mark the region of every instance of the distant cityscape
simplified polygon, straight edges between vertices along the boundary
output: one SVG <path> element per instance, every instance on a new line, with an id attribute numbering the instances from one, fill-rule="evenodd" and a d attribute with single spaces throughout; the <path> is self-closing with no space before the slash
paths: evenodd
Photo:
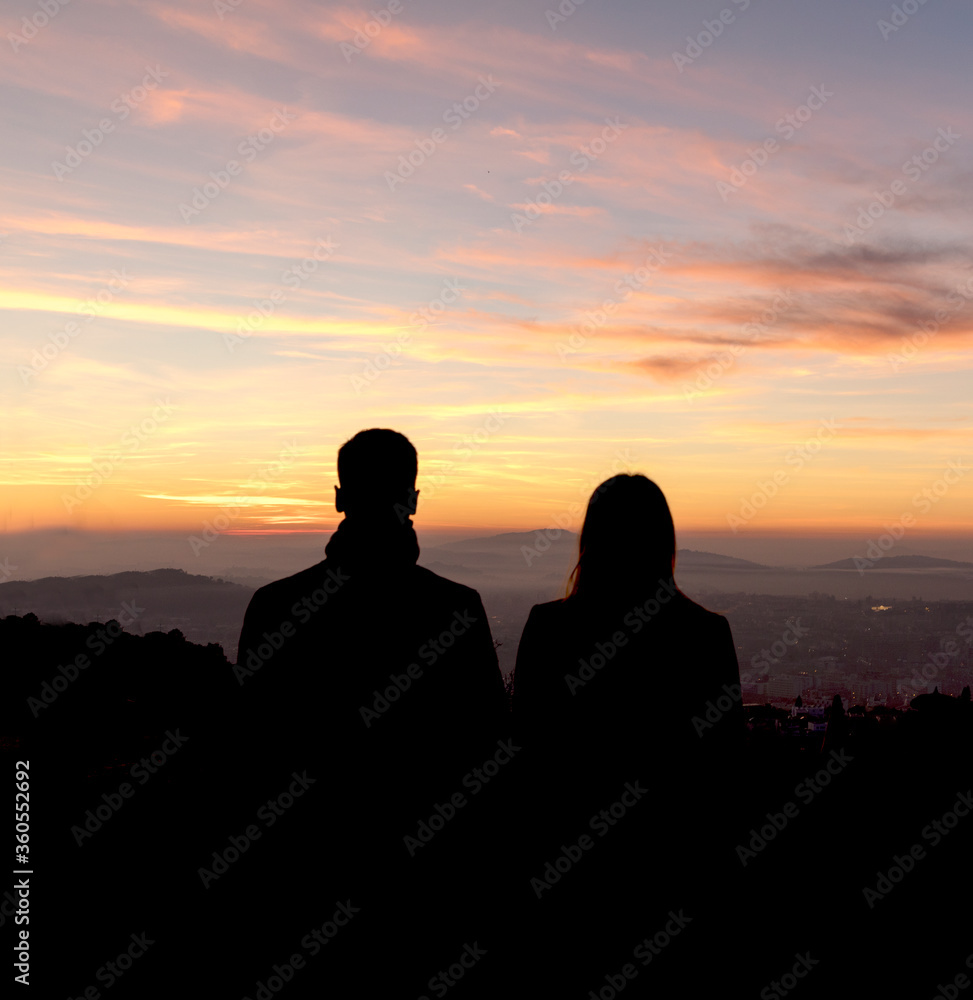
<path id="1" fill-rule="evenodd" d="M 726 610 L 737 646 L 744 701 L 758 700 L 776 705 L 790 704 L 800 695 L 806 707 L 829 705 L 837 694 L 847 709 L 854 705 L 906 707 L 914 696 L 938 689 L 942 694 L 957 695 L 970 683 L 973 669 L 973 602 L 896 601 L 886 605 L 867 597 L 857 602 L 816 594 L 803 599 L 765 596 L 743 598 Z M 780 638 L 767 642 L 775 627 L 780 630 Z"/>

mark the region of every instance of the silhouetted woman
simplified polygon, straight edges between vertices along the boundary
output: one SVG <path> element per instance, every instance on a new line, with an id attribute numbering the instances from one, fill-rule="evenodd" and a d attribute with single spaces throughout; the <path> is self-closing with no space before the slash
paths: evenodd
<path id="1" fill-rule="evenodd" d="M 723 938 L 722 918 L 712 904 L 716 888 L 733 865 L 732 790 L 743 723 L 736 655 L 728 622 L 689 600 L 674 584 L 675 532 L 668 504 L 658 485 L 641 475 L 617 475 L 597 487 L 588 504 L 568 597 L 532 607 L 518 650 L 513 697 L 514 740 L 525 749 L 521 806 L 524 868 L 520 912 L 526 916 L 524 947 L 541 983 L 545 970 L 557 966 L 582 997 L 612 982 L 603 978 L 629 962 L 645 982 L 687 972 L 704 947 L 711 959 Z"/>

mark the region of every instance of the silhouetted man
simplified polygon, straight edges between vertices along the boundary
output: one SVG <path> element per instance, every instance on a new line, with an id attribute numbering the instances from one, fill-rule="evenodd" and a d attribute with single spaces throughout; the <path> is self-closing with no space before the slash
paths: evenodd
<path id="1" fill-rule="evenodd" d="M 325 951 L 331 956 L 397 949 L 399 966 L 389 973 L 409 979 L 403 964 L 414 964 L 420 987 L 439 966 L 464 945 L 456 910 L 473 905 L 459 875 L 474 876 L 482 857 L 479 836 L 488 820 L 486 808 L 477 811 L 463 777 L 495 755 L 503 734 L 504 690 L 486 616 L 478 592 L 415 565 L 420 551 L 410 517 L 416 510 L 417 453 L 406 437 L 392 430 L 373 429 L 360 432 L 339 449 L 335 505 L 345 516 L 317 565 L 257 590 L 246 613 L 235 671 L 242 686 L 246 738 L 252 741 L 244 779 L 254 802 L 275 801 L 275 826 L 264 835 L 289 852 L 286 856 L 259 841 L 251 847 L 258 899 L 280 878 L 301 917 L 294 931 L 308 931 L 331 918 L 337 901 L 351 900 L 360 910 Z M 300 932 L 295 940 L 280 938 L 280 955 L 300 951 Z M 317 958 L 320 981 L 336 983 Z M 464 795 L 467 809 L 449 805 L 455 793 Z M 279 954 L 271 949 L 264 956 L 267 971 Z M 424 960 L 419 941 L 429 945 L 430 957 Z M 455 942 L 443 930 L 455 923 Z"/>

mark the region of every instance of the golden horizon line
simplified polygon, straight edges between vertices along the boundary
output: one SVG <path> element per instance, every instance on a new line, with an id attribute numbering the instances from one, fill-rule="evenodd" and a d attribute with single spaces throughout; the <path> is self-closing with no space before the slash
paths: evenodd
<path id="1" fill-rule="evenodd" d="M 677 543 L 680 536 L 708 537 L 734 540 L 742 542 L 764 538 L 788 538 L 793 539 L 858 537 L 882 532 L 873 526 L 838 526 L 809 531 L 807 526 L 750 528 L 745 532 L 734 532 L 729 528 L 683 524 L 676 526 Z M 66 533 L 82 535 L 132 535 L 183 536 L 205 529 L 198 522 L 180 527 L 133 526 L 120 528 L 83 527 L 60 524 L 50 526 L 0 530 L 0 537 L 26 536 L 47 533 Z M 515 525 L 493 525 L 414 521 L 413 526 L 418 533 L 471 531 L 476 534 L 530 534 L 538 532 L 567 532 L 578 534 L 582 525 L 564 526 L 536 524 L 530 527 Z M 243 536 L 320 535 L 333 533 L 344 518 L 336 518 L 334 526 L 304 527 L 275 527 L 229 528 L 219 531 L 220 535 Z M 909 532 L 912 537 L 930 539 L 973 538 L 973 525 L 954 529 L 930 526 L 924 529 L 916 527 Z"/>

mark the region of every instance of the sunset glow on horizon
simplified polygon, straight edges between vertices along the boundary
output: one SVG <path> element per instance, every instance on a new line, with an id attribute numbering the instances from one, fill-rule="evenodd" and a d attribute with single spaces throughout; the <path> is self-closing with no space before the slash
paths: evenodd
<path id="1" fill-rule="evenodd" d="M 967 8 L 932 1 L 893 25 L 891 3 L 668 2 L 443 4 L 394 0 L 384 7 L 291 0 L 64 0 L 53 18 L 20 0 L 0 20 L 0 78 L 6 110 L 0 250 L 2 520 L 4 533 L 63 527 L 100 531 L 196 532 L 222 513 L 232 533 L 332 530 L 337 448 L 360 429 L 389 426 L 407 435 L 419 452 L 418 526 L 517 532 L 551 524 L 577 530 L 590 491 L 615 472 L 644 472 L 665 490 L 680 532 L 808 535 L 889 530 L 973 539 L 971 170 Z"/>

